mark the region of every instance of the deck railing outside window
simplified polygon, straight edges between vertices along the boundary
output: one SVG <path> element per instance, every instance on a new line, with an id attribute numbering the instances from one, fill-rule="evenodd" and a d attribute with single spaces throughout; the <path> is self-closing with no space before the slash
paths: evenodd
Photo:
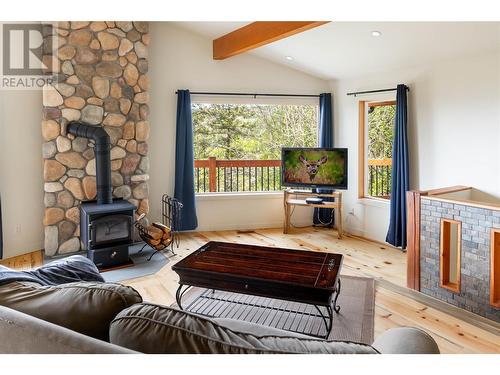
<path id="1" fill-rule="evenodd" d="M 195 193 L 214 192 L 220 192 L 281 191 L 281 160 L 217 160 L 214 156 L 208 159 L 202 160 L 195 160 Z"/>
<path id="2" fill-rule="evenodd" d="M 195 160 L 195 193 L 216 192 L 241 192 L 278 191 L 282 190 L 281 181 L 281 160 L 217 160 L 214 156 L 208 159 L 202 160 Z M 391 190 L 392 159 L 368 159 L 368 196 L 389 199 Z"/>
<path id="3" fill-rule="evenodd" d="M 392 164 L 392 159 L 368 159 L 368 196 L 386 199 L 390 199 L 391 190 Z"/>

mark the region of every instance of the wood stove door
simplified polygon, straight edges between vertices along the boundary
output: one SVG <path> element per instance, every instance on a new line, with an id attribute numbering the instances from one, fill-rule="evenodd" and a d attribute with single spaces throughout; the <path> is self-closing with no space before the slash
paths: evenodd
<path id="1" fill-rule="evenodd" d="M 98 248 L 102 246 L 109 246 L 109 244 L 117 244 L 129 242 L 132 240 L 132 218 L 130 215 L 120 214 L 115 215 L 107 215 L 91 220 L 89 226 L 89 234 L 88 238 L 90 239 L 89 248 Z"/>

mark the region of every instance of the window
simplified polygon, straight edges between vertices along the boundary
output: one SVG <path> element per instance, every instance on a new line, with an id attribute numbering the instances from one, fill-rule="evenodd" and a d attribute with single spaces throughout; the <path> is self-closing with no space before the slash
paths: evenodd
<path id="1" fill-rule="evenodd" d="M 461 222 L 447 219 L 442 219 L 441 222 L 440 247 L 440 286 L 455 292 L 460 292 L 460 264 L 461 242 Z"/>
<path id="2" fill-rule="evenodd" d="M 396 108 L 396 101 L 371 102 L 359 101 L 359 159 L 358 163 L 359 177 L 358 196 L 361 198 L 369 198 L 390 199 L 392 168 L 392 152 L 394 133 L 394 124 Z"/>
<path id="3" fill-rule="evenodd" d="M 220 103 L 192 103 L 194 134 L 195 176 L 195 193 L 216 192 L 240 192 L 277 191 L 281 190 L 281 148 L 286 146 L 291 147 L 315 147 L 317 143 L 318 106 L 311 104 L 242 104 Z"/>

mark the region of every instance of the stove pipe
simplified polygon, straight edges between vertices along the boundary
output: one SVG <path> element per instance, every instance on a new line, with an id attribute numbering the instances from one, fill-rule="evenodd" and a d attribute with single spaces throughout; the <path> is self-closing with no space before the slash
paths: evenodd
<path id="1" fill-rule="evenodd" d="M 106 131 L 100 126 L 95 126 L 76 121 L 72 121 L 67 126 L 67 132 L 79 137 L 82 137 L 94 140 L 95 144 L 96 171 L 97 201 L 98 204 L 109 204 L 113 203 L 112 196 L 111 171 L 110 150 L 111 146 L 110 142 L 110 138 Z"/>

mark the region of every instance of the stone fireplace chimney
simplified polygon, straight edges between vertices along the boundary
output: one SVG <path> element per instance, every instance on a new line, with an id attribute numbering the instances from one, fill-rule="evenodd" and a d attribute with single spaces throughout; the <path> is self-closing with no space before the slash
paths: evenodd
<path id="1" fill-rule="evenodd" d="M 53 84 L 46 86 L 43 93 L 43 121 L 42 125 L 44 170 L 45 212 L 45 254 L 49 256 L 76 252 L 81 249 L 80 232 L 80 203 L 97 199 L 108 203 L 112 197 L 127 200 L 138 208 L 138 213 L 147 213 L 149 209 L 148 169 L 149 165 L 147 140 L 149 136 L 148 114 L 149 88 L 147 51 L 149 43 L 148 22 L 93 22 L 83 21 L 79 22 L 58 22 L 53 25 L 52 35 L 45 35 L 45 44 L 57 46 L 51 60 Z M 109 168 L 99 168 L 98 154 L 106 147 L 109 153 Z M 90 135 L 76 124 L 92 125 L 102 133 Z M 107 146 L 98 142 L 94 137 L 109 137 Z M 89 142 L 89 138 L 93 138 L 96 142 Z"/>

